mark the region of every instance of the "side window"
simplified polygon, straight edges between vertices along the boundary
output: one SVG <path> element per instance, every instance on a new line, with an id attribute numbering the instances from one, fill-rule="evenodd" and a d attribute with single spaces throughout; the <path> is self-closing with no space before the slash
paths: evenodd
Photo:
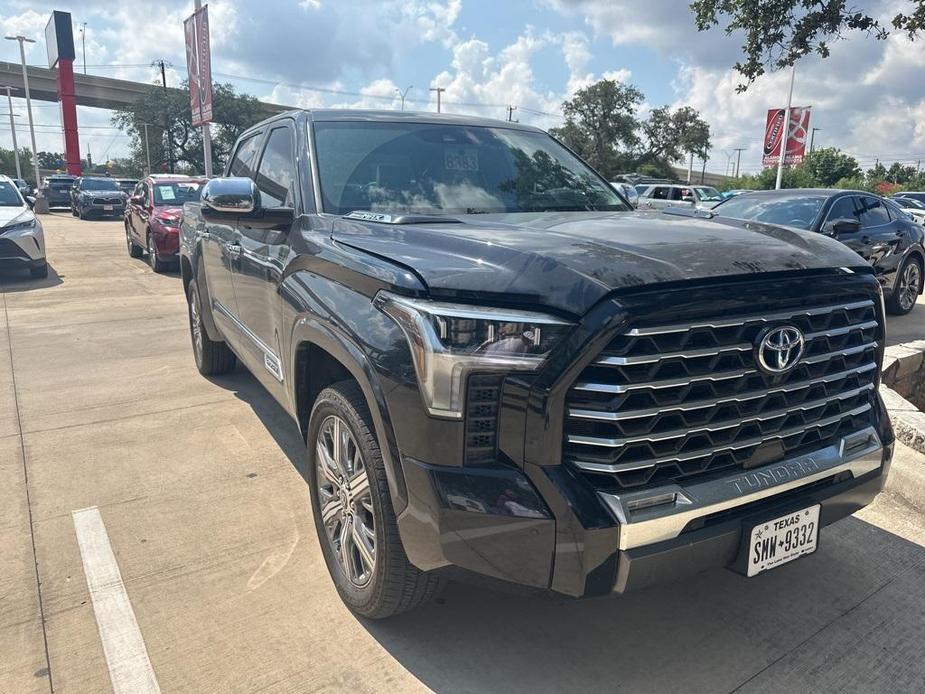
<path id="1" fill-rule="evenodd" d="M 890 223 L 890 218 L 886 208 L 882 201 L 876 198 L 869 196 L 864 196 L 859 198 L 860 202 L 860 219 L 862 228 L 870 228 Z"/>
<path id="2" fill-rule="evenodd" d="M 234 176 L 249 177 L 253 178 L 253 160 L 259 143 L 260 133 L 255 133 L 244 140 L 239 144 L 229 166 L 229 175 Z"/>
<path id="3" fill-rule="evenodd" d="M 669 189 L 665 187 L 656 187 L 652 192 L 651 197 L 655 199 L 665 200 L 668 199 L 669 193 Z"/>
<path id="4" fill-rule="evenodd" d="M 149 185 L 143 182 L 142 187 L 142 196 L 143 204 L 146 208 L 150 205 L 151 199 L 151 191 Z"/>
<path id="5" fill-rule="evenodd" d="M 827 215 L 827 221 L 833 221 L 839 219 L 853 219 L 858 220 L 859 218 L 855 205 L 855 198 L 852 196 L 844 196 L 839 198 L 834 202 Z"/>
<path id="6" fill-rule="evenodd" d="M 280 207 L 293 205 L 293 185 L 294 179 L 292 130 L 287 127 L 279 127 L 270 131 L 257 173 L 256 182 L 261 194 L 261 205 L 265 207 Z"/>

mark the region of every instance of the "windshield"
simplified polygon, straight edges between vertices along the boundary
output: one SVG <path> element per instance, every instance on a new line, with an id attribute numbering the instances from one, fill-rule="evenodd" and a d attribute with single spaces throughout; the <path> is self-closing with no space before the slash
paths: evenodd
<path id="1" fill-rule="evenodd" d="M 713 209 L 718 216 L 757 221 L 772 224 L 792 226 L 810 230 L 828 196 L 794 196 L 790 197 L 753 195 L 746 194 L 733 197 Z"/>
<path id="2" fill-rule="evenodd" d="M 720 193 L 714 188 L 710 187 L 698 186 L 694 188 L 697 192 L 698 196 L 701 201 L 718 201 L 723 199 Z"/>
<path id="3" fill-rule="evenodd" d="M 188 201 L 194 201 L 199 200 L 202 186 L 202 182 L 198 181 L 190 181 L 181 183 L 158 183 L 153 186 L 155 206 L 179 206 Z"/>
<path id="4" fill-rule="evenodd" d="M 618 195 L 588 167 L 546 134 L 505 128 L 418 123 L 324 122 L 315 123 L 315 139 L 324 211 L 340 215 L 355 211 L 431 214 L 458 214 L 601 210 L 629 210 Z"/>
<path id="5" fill-rule="evenodd" d="M 0 183 L 0 207 L 21 207 L 24 203 L 18 191 L 14 185 L 8 182 L 4 181 Z"/>
<path id="6" fill-rule="evenodd" d="M 80 186 L 81 190 L 97 190 L 102 191 L 115 190 L 119 190 L 118 186 L 115 181 L 111 179 L 102 178 L 100 179 L 82 179 Z"/>
<path id="7" fill-rule="evenodd" d="M 894 198 L 903 208 L 910 209 L 916 209 L 925 210 L 925 204 L 917 200 L 909 198 Z"/>

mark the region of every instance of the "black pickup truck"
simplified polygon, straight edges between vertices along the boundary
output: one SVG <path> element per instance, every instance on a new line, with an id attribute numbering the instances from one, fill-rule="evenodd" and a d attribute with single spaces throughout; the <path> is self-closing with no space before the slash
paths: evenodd
<path id="1" fill-rule="evenodd" d="M 204 375 L 224 374 L 240 360 L 297 422 L 307 442 L 307 474 L 314 517 L 326 563 L 343 601 L 360 615 L 386 618 L 432 597 L 445 577 L 472 576 L 577 597 L 623 592 L 719 566 L 750 577 L 815 551 L 820 528 L 867 505 L 883 487 L 895 440 L 877 390 L 884 337 L 884 297 L 871 269 L 858 255 L 823 234 L 692 214 L 638 213 L 571 151 L 539 129 L 513 123 L 445 115 L 357 111 L 303 111 L 281 114 L 246 131 L 237 142 L 225 176 L 208 182 L 199 201 L 186 204 L 181 229 L 181 264 L 196 364 Z"/>

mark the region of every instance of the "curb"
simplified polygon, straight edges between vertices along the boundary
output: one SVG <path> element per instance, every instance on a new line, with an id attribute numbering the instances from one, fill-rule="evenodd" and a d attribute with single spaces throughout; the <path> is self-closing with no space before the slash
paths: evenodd
<path id="1" fill-rule="evenodd" d="M 885 351 L 880 392 L 892 421 L 897 439 L 916 451 L 925 454 L 925 414 L 916 405 L 921 397 L 925 397 L 925 339 L 888 347 Z M 917 402 L 910 402 L 907 397 L 911 398 Z"/>

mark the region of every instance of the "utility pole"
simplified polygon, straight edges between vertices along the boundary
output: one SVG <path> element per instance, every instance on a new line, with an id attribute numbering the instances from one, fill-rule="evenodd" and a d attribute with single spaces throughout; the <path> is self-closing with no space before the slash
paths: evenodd
<path id="1" fill-rule="evenodd" d="M 688 184 L 692 184 L 692 175 L 693 167 L 694 153 L 691 151 L 690 156 L 686 182 Z"/>
<path id="2" fill-rule="evenodd" d="M 147 168 L 147 173 L 152 174 L 151 167 L 150 150 L 149 146 L 148 129 L 148 123 L 143 123 L 144 131 L 145 148 Z"/>
<path id="3" fill-rule="evenodd" d="M 741 155 L 742 151 L 746 148 L 734 148 L 734 151 L 737 152 L 737 157 L 735 171 L 735 178 L 737 179 L 739 178 Z"/>
<path id="4" fill-rule="evenodd" d="M 790 114 L 794 81 L 795 77 L 795 64 L 791 68 L 790 85 L 788 95 L 787 103 L 784 115 L 783 129 L 775 188 L 778 191 L 781 187 L 783 170 L 787 147 L 789 140 Z"/>
<path id="5" fill-rule="evenodd" d="M 49 212 L 48 204 L 41 192 L 41 185 L 33 118 L 31 104 L 31 100 L 25 54 L 24 43 L 35 43 L 35 39 L 30 39 L 20 35 L 15 36 L 6 36 L 7 40 L 18 41 L 20 50 L 22 70 L 31 140 L 34 173 L 36 184 L 36 201 L 32 210 L 39 214 L 45 214 Z"/>
<path id="6" fill-rule="evenodd" d="M 508 105 L 507 109 L 508 113 L 508 117 L 507 118 L 508 122 L 519 122 L 519 120 L 513 119 L 513 111 L 517 110 L 517 106 L 512 105 Z"/>
<path id="7" fill-rule="evenodd" d="M 7 85 L 3 87 L 7 93 L 12 140 L 17 178 L 22 179 L 22 174 L 21 170 L 20 157 L 17 143 L 14 117 L 17 115 L 13 113 L 13 107 L 11 97 L 11 87 Z M 38 184 L 36 186 L 38 189 Z"/>
<path id="8" fill-rule="evenodd" d="M 83 60 L 83 73 L 87 75 L 86 58 L 86 44 L 85 39 L 86 29 L 87 23 L 83 21 L 81 31 L 82 48 Z"/>
<path id="9" fill-rule="evenodd" d="M 405 106 L 405 102 L 407 94 L 413 89 L 413 85 L 408 85 L 403 91 L 396 87 L 395 90 L 401 101 L 401 110 L 403 113 Z"/>
<path id="10" fill-rule="evenodd" d="M 703 160 L 701 176 L 701 180 L 700 182 L 702 186 L 705 182 L 705 170 L 707 161 L 705 157 Z"/>
<path id="11" fill-rule="evenodd" d="M 164 115 L 166 142 L 166 151 L 170 173 L 174 173 L 174 166 L 172 142 L 172 135 L 170 127 L 168 105 L 168 94 L 166 82 L 166 60 L 160 59 L 151 64 L 159 66 L 161 75 L 164 98 Z"/>
<path id="12" fill-rule="evenodd" d="M 442 87 L 437 87 L 435 88 L 430 88 L 429 91 L 432 92 L 436 92 L 437 96 L 437 113 L 441 113 L 441 94 L 447 89 Z"/>
<path id="13" fill-rule="evenodd" d="M 815 132 L 816 132 L 822 129 L 820 128 L 813 127 L 811 130 L 810 151 L 811 154 L 814 150 L 814 140 Z"/>

